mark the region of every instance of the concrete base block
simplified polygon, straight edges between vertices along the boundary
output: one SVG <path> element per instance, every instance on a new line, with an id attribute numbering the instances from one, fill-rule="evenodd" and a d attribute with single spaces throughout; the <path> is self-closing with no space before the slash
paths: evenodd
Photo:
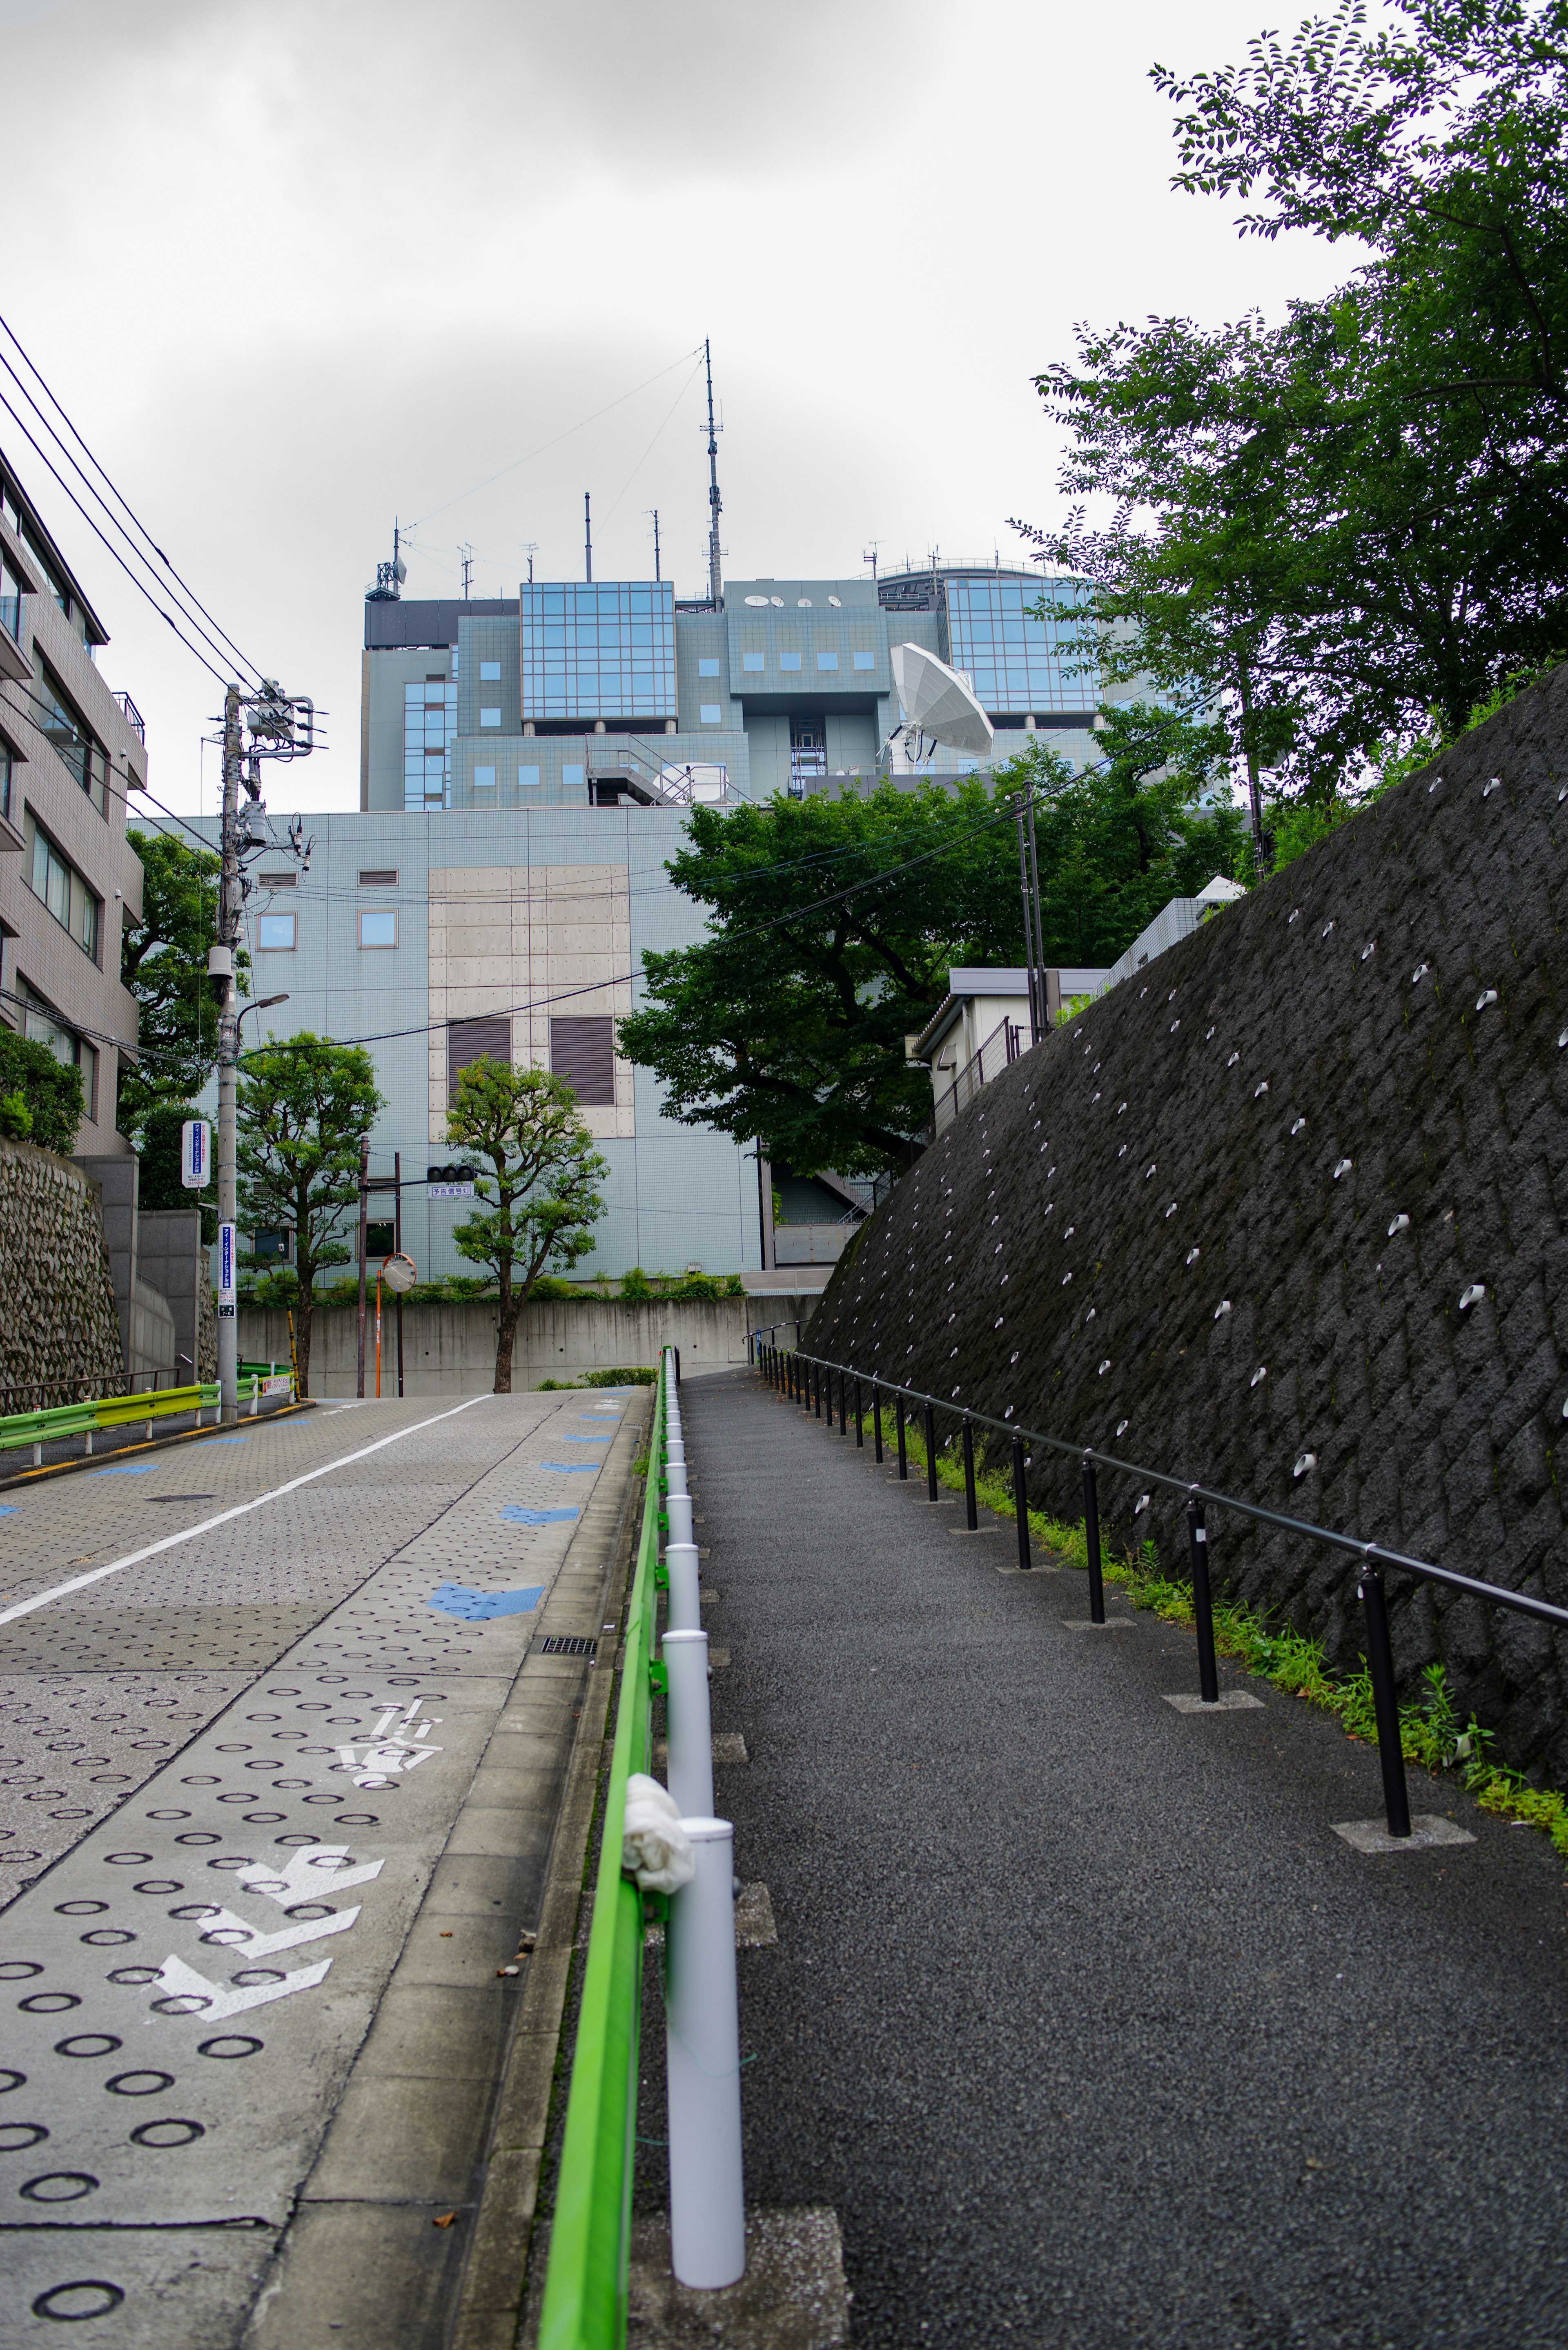
<path id="1" fill-rule="evenodd" d="M 1334 1832 L 1357 1851 L 1368 1855 L 1394 1855 L 1416 1850 L 1473 1844 L 1475 1836 L 1444 1815 L 1412 1815 L 1411 1835 L 1407 1838 L 1392 1838 L 1383 1819 L 1332 1824 Z"/>
<path id="2" fill-rule="evenodd" d="M 1262 1709 L 1263 1701 L 1253 1694 L 1241 1690 L 1222 1691 L 1214 1702 L 1210 1703 L 1190 1693 L 1166 1694 L 1164 1700 L 1180 1713 L 1210 1715 L 1223 1711 Z"/>
<path id="3" fill-rule="evenodd" d="M 1113 1632 L 1132 1627 L 1132 1618 L 1109 1618 L 1105 1624 L 1096 1624 L 1092 1619 L 1085 1618 L 1081 1619 L 1063 1618 L 1065 1627 L 1077 1632 L 1098 1633 Z"/>
<path id="4" fill-rule="evenodd" d="M 737 1732 L 719 1732 L 712 1735 L 712 1759 L 715 1766 L 748 1763 L 750 1759 L 743 1735 Z M 668 1770 L 668 1741 L 660 1740 L 655 1742 L 654 1752 L 655 1765 L 661 1770 Z"/>
<path id="5" fill-rule="evenodd" d="M 747 2213 L 747 2273 L 737 2284 L 708 2293 L 676 2284 L 670 2272 L 668 2221 L 639 2219 L 632 2226 L 628 2350 L 838 2350 L 849 2341 L 849 2302 L 838 2223 L 831 2208 L 804 2208 Z"/>
<path id="6" fill-rule="evenodd" d="M 1002 1529 L 993 1526 L 981 1526 L 971 1529 L 966 1526 L 947 1529 L 950 1534 L 962 1537 L 994 1536 L 1001 1533 Z"/>

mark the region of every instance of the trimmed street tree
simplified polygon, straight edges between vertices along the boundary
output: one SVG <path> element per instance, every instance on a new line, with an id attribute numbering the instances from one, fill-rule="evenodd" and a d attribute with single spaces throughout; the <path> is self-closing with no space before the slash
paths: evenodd
<path id="1" fill-rule="evenodd" d="M 576 1095 L 565 1079 L 534 1068 L 519 1069 L 483 1055 L 462 1071 L 448 1115 L 448 1145 L 468 1157 L 487 1160 L 494 1173 L 476 1180 L 476 1195 L 487 1203 L 455 1228 L 452 1238 L 461 1255 L 491 1270 L 500 1291 L 494 1393 L 511 1393 L 513 1356 L 518 1316 L 540 1275 L 549 1267 L 565 1272 L 592 1247 L 591 1226 L 604 1210 L 596 1187 L 610 1170 L 581 1118 Z"/>
<path id="2" fill-rule="evenodd" d="M 303 1033 L 244 1055 L 238 1080 L 238 1166 L 240 1222 L 252 1229 L 286 1229 L 293 1233 L 297 1295 L 296 1347 L 302 1395 L 308 1395 L 314 1284 L 320 1271 L 349 1261 L 352 1253 L 338 1236 L 345 1212 L 358 1208 L 360 1146 L 383 1105 L 370 1056 L 364 1049 Z"/>

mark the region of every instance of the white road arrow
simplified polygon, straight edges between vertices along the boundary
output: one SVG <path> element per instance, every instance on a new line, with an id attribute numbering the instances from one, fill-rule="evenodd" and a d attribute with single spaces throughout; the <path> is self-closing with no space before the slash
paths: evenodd
<path id="1" fill-rule="evenodd" d="M 248 1959 L 265 1957 L 347 1930 L 361 1913 L 358 1904 L 348 1910 L 314 1919 L 303 1920 L 274 1933 L 267 1934 L 228 1909 L 221 1908 L 201 1927 L 202 1939 L 208 1945 L 243 1950 Z"/>
<path id="2" fill-rule="evenodd" d="M 348 1846 L 319 1846 L 294 1850 L 282 1872 L 270 1865 L 255 1864 L 235 1873 L 248 1890 L 270 1898 L 286 1908 L 318 1897 L 328 1888 L 335 1891 L 375 1879 L 385 1864 L 381 1860 L 355 1866 L 347 1866 Z"/>
<path id="3" fill-rule="evenodd" d="M 156 1979 L 159 1997 L 190 2002 L 180 2012 L 200 2015 L 203 2022 L 222 2020 L 319 1984 L 329 1971 L 331 1959 L 288 1974 L 278 1982 L 245 1988 L 225 1988 L 202 1977 L 173 1955 L 164 1961 Z"/>

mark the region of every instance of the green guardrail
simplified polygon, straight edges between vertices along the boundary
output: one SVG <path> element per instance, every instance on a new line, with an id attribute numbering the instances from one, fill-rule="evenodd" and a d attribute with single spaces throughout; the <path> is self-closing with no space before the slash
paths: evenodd
<path id="1" fill-rule="evenodd" d="M 649 1443 L 649 1470 L 638 1559 L 625 1625 L 624 1661 L 595 1897 L 538 2340 L 539 2350 L 621 2350 L 627 2334 L 631 2199 L 638 2083 L 644 1927 L 643 1895 L 621 1869 L 627 1780 L 649 1770 L 650 1693 L 657 1672 L 651 1655 L 655 1629 L 668 1359 L 662 1358 Z"/>
<path id="2" fill-rule="evenodd" d="M 93 1435 L 143 1423 L 150 1437 L 155 1419 L 183 1415 L 218 1409 L 222 1397 L 216 1383 L 193 1383 L 183 1387 L 99 1399 L 0 1418 L 0 1451 L 26 1445 L 33 1448 L 35 1466 L 40 1463 L 43 1445 L 78 1434 L 84 1438 L 86 1452 L 91 1454 Z M 238 1383 L 238 1401 L 256 1409 L 265 1382 L 272 1375 L 267 1366 L 246 1366 Z"/>

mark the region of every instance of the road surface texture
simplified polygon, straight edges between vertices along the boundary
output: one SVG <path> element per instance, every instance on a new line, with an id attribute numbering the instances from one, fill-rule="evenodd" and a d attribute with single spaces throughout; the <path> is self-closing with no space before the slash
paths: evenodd
<path id="1" fill-rule="evenodd" d="M 1221 1662 L 1221 1687 L 1261 1704 L 1197 1716 L 1165 1701 L 1198 1690 L 1192 1636 L 1108 1597 L 1118 1630 L 1085 1632 L 1085 1581 L 1075 1570 L 1016 1572 L 1012 1531 L 964 1537 L 961 1503 L 936 1505 L 744 1372 L 687 1381 L 681 1393 L 711 1638 L 732 1653 L 712 1681 L 714 1732 L 742 1735 L 749 1761 L 716 1770 L 718 1809 L 735 1821 L 737 1872 L 770 1887 L 778 1945 L 739 1953 L 748 2204 L 835 2207 L 843 2228 L 857 2349 L 1023 2343 L 1048 2350 L 1533 2350 L 1568 2336 L 1568 2085 L 1564 1866 L 1543 1837 L 1479 1812 L 1452 1784 L 1411 1773 L 1412 1809 L 1450 1818 L 1473 1842 L 1382 1857 L 1352 1849 L 1334 1825 L 1380 1816 L 1378 1762 L 1324 1715 Z M 663 2134 L 660 2012 L 650 1980 L 640 2135 Z M 639 2207 L 661 2208 L 662 2156 L 644 2150 Z"/>
<path id="2" fill-rule="evenodd" d="M 520 1930 L 534 1925 L 647 1399 L 640 1392 L 369 1403 L 246 1426 L 8 1494 L 0 1529 L 0 2341 L 8 2350 L 69 2338 L 150 2350 L 434 2349 L 449 2322 L 484 2169 L 491 2106 L 527 1962 L 512 1974 Z M 550 1635 L 572 1638 L 578 1653 L 543 1653 Z"/>

